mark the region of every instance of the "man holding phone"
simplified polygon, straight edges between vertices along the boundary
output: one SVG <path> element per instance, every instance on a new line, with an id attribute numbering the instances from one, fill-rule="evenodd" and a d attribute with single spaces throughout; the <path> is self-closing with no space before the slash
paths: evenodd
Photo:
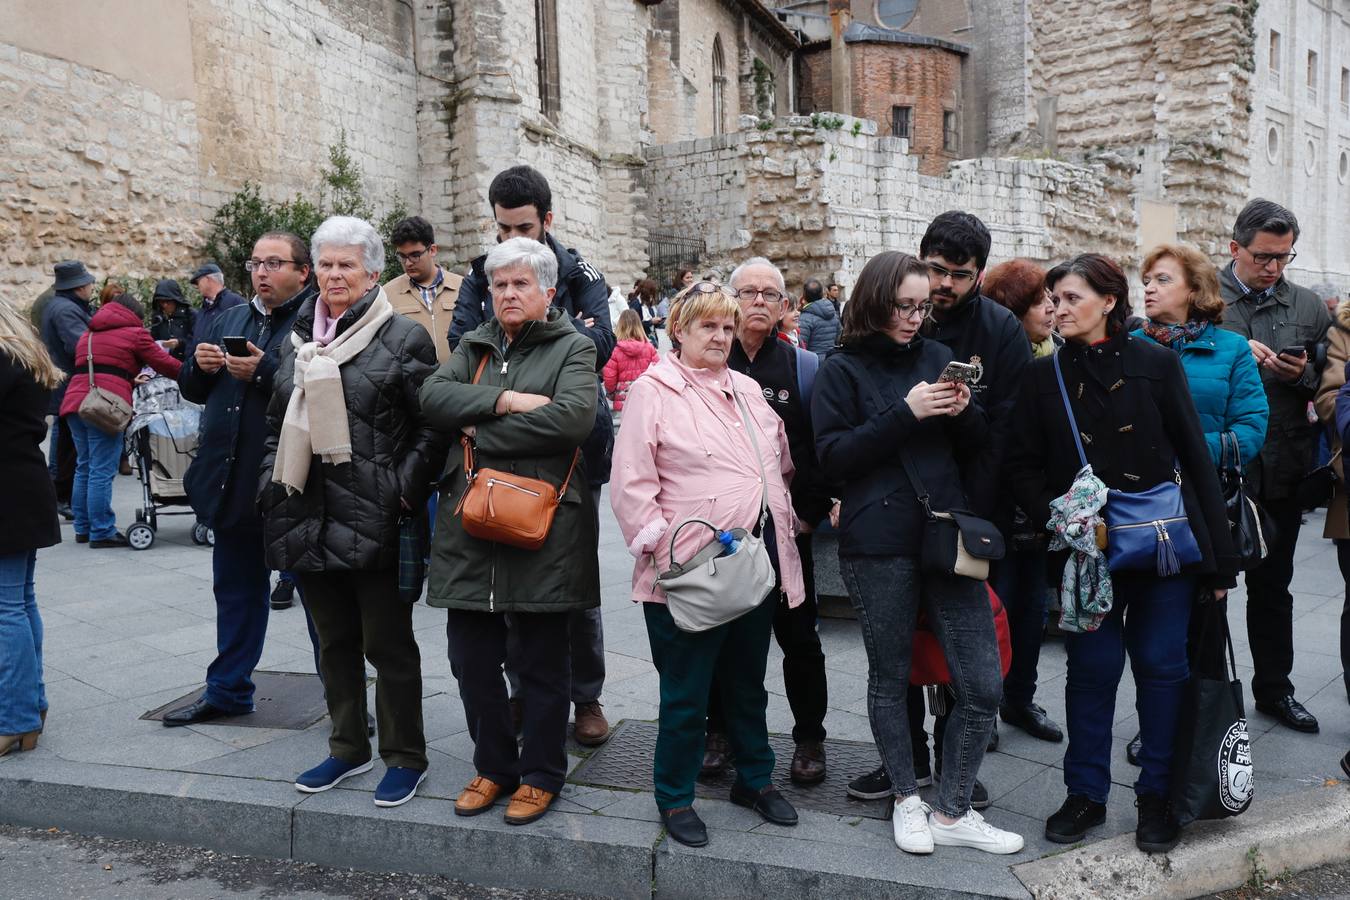
<path id="1" fill-rule="evenodd" d="M 1275 524 L 1275 535 L 1266 559 L 1246 573 L 1248 637 L 1253 659 L 1252 693 L 1256 708 L 1295 730 L 1311 734 L 1319 731 L 1318 721 L 1295 698 L 1290 676 L 1293 662 L 1292 596 L 1289 590 L 1302 511 L 1297 495 L 1298 484 L 1312 466 L 1315 438 L 1307 420 L 1307 406 L 1320 382 L 1320 371 L 1307 352 L 1325 340 L 1332 319 L 1318 295 L 1285 279 L 1283 272 L 1294 257 L 1300 227 L 1293 213 L 1270 200 L 1254 199 L 1237 216 L 1230 245 L 1233 262 L 1220 271 L 1220 288 L 1226 307 L 1222 327 L 1245 336 L 1259 365 L 1270 411 L 1267 439 L 1258 457 L 1248 463 L 1249 484 Z"/>
<path id="2" fill-rule="evenodd" d="M 311 280 L 310 251 L 305 241 L 292 233 L 273 232 L 259 238 L 246 265 L 256 294 L 250 303 L 224 311 L 197 345 L 178 377 L 183 397 L 204 405 L 199 450 L 184 479 L 190 503 L 200 519 L 214 528 L 213 586 L 217 610 L 217 656 L 207 669 L 205 693 L 197 701 L 167 713 L 162 720 L 166 727 L 184 726 L 254 711 L 252 672 L 261 656 L 269 614 L 270 573 L 264 559 L 263 523 L 255 508 L 267 428 L 265 417 L 282 342 L 287 339 L 299 308 L 318 293 Z"/>

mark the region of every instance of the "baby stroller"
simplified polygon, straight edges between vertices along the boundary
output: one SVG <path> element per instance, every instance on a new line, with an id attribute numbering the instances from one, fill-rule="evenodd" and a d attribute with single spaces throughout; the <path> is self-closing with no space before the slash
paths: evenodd
<path id="1" fill-rule="evenodd" d="M 182 479 L 196 453 L 202 407 L 183 399 L 175 380 L 157 375 L 146 383 L 136 386 L 133 395 L 133 418 L 125 434 L 126 445 L 142 486 L 142 507 L 135 512 L 136 522 L 125 532 L 129 543 L 134 550 L 146 550 L 154 544 L 159 515 L 194 515 L 191 509 L 164 511 L 169 506 L 189 506 Z M 214 545 L 214 534 L 209 527 L 197 521 L 192 528 L 191 537 L 196 545 Z"/>

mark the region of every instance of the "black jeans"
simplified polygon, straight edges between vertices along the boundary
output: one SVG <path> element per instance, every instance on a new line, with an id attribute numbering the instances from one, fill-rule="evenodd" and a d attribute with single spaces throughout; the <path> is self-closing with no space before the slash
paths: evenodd
<path id="1" fill-rule="evenodd" d="M 1294 498 L 1268 500 L 1262 497 L 1257 500 L 1271 517 L 1276 532 L 1267 558 L 1246 573 L 1248 639 L 1253 659 L 1252 695 L 1255 702 L 1273 702 L 1295 693 L 1290 677 L 1293 662 L 1292 595 L 1288 589 L 1293 575 L 1293 561 L 1302 515 L 1299 502 Z"/>
<path id="2" fill-rule="evenodd" d="M 1037 684 L 1037 672 L 1049 598 L 1046 565 L 1046 550 L 1010 550 L 1004 559 L 993 563 L 990 584 L 1005 608 L 1008 620 L 1012 656 L 1009 670 L 1004 680 L 1003 699 L 1010 707 L 1025 708 L 1033 703 Z"/>
<path id="3" fill-rule="evenodd" d="M 470 736 L 474 743 L 474 765 L 478 774 L 511 790 L 523 783 L 557 795 L 561 791 L 567 770 L 566 733 L 569 711 L 570 657 L 568 635 L 569 613 L 512 613 L 509 629 L 512 633 L 523 707 L 522 740 L 518 748 L 502 668 L 507 658 L 508 626 L 505 614 L 450 609 L 447 622 L 448 648 L 451 670 L 458 683 Z"/>
<path id="4" fill-rule="evenodd" d="M 313 620 L 319 642 L 319 663 L 332 725 L 330 754 L 349 763 L 363 763 L 371 757 L 367 730 L 366 658 L 376 670 L 376 715 L 380 755 L 385 764 L 423 771 L 428 767 L 423 722 L 420 652 L 412 628 L 412 605 L 399 599 L 396 569 L 374 572 L 298 573 L 305 604 Z M 267 607 L 265 588 L 262 607 Z"/>
<path id="5" fill-rule="evenodd" d="M 784 655 L 783 666 L 785 692 L 794 717 L 793 738 L 795 742 L 825 740 L 826 732 L 823 724 L 828 704 L 828 694 L 824 655 L 818 632 L 818 607 L 815 589 L 811 534 L 797 535 L 796 543 L 801 559 L 806 601 L 794 609 L 789 607 L 785 598 L 778 598 L 773 619 L 773 633 Z M 722 694 L 715 676 L 709 694 L 707 731 L 726 734 L 727 728 L 722 703 Z"/>
<path id="6" fill-rule="evenodd" d="M 954 740 L 943 743 L 943 778 L 933 807 L 947 816 L 960 817 L 970 808 L 970 798 L 992 729 L 1002 687 L 997 639 L 985 584 L 971 579 L 919 572 L 918 559 L 910 557 L 841 557 L 841 571 L 860 624 L 868 660 L 868 715 L 875 740 L 897 796 L 917 794 L 907 700 L 914 630 L 921 605 L 926 612 L 951 669 L 956 700 L 948 725 Z"/>
<path id="7" fill-rule="evenodd" d="M 1335 540 L 1339 569 L 1346 583 L 1346 593 L 1340 620 L 1340 652 L 1343 668 L 1343 676 L 1348 699 L 1350 699 L 1350 540 Z"/>

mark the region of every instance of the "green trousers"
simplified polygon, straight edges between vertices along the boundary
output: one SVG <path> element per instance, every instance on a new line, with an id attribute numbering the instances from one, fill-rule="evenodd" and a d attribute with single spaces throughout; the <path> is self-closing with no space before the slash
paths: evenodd
<path id="1" fill-rule="evenodd" d="M 697 634 L 679 630 L 664 603 L 643 603 L 653 662 L 660 676 L 659 728 L 653 771 L 657 807 L 663 810 L 692 805 L 704 752 L 708 696 L 715 673 L 720 690 L 729 741 L 734 752 L 738 784 L 756 792 L 769 784 L 776 760 L 767 736 L 765 675 L 770 635 L 778 598 L 776 591 L 755 610 L 731 622 Z"/>

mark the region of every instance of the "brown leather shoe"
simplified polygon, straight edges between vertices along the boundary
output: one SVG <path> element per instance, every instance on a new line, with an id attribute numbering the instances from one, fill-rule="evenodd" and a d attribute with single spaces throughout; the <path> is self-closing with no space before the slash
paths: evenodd
<path id="1" fill-rule="evenodd" d="M 818 784 L 826 778 L 826 755 L 822 741 L 804 741 L 797 743 L 790 767 L 790 778 L 793 783 L 804 785 Z"/>
<path id="2" fill-rule="evenodd" d="M 596 700 L 588 703 L 578 703 L 575 707 L 575 735 L 577 742 L 585 746 L 597 746 L 606 742 L 610 735 L 610 728 L 602 709 L 602 704 Z"/>
<path id="3" fill-rule="evenodd" d="M 476 776 L 461 793 L 455 803 L 455 815 L 467 817 L 481 814 L 491 809 L 496 801 L 503 793 L 507 793 L 508 789 L 482 776 Z"/>
<path id="4" fill-rule="evenodd" d="M 522 784 L 514 793 L 504 815 L 504 822 L 515 825 L 527 824 L 541 818 L 549 809 L 556 795 L 533 786 Z"/>
<path id="5" fill-rule="evenodd" d="M 715 732 L 708 732 L 706 737 L 705 751 L 700 774 L 706 776 L 716 775 L 725 770 L 730 761 L 730 747 L 726 735 Z"/>

